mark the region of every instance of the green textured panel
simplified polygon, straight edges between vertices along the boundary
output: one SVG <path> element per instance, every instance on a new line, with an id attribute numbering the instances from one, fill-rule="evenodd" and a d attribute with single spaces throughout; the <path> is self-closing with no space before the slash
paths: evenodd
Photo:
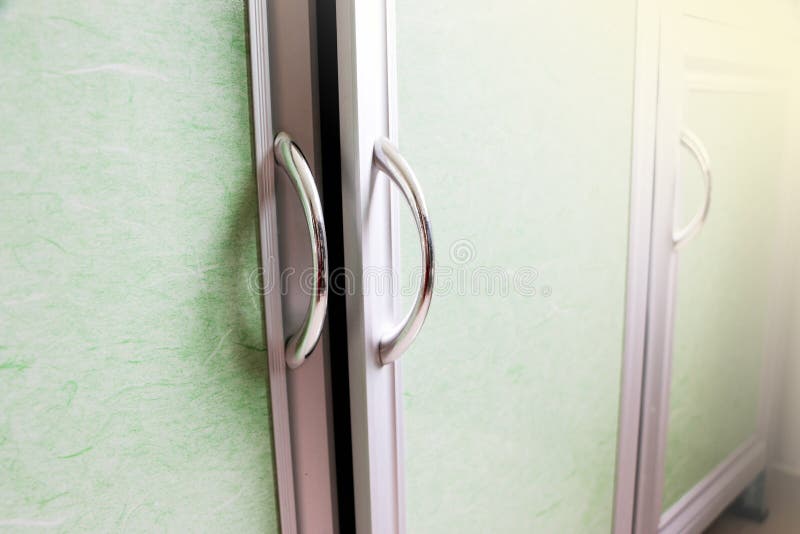
<path id="1" fill-rule="evenodd" d="M 711 210 L 706 225 L 696 239 L 681 250 L 678 269 L 669 425 L 665 472 L 664 510 L 672 505 L 756 431 L 762 363 L 766 339 L 766 308 L 769 294 L 778 200 L 777 196 L 782 135 L 780 122 L 781 99 L 775 95 L 713 92 L 691 92 L 685 122 L 705 143 L 711 159 L 714 178 Z M 687 151 L 682 151 L 679 184 L 680 221 L 685 224 L 702 202 L 702 181 L 697 164 Z"/>
<path id="2" fill-rule="evenodd" d="M 0 0 L 0 299 L 0 530 L 36 526 L 66 531 L 277 531 L 262 311 L 259 297 L 248 289 L 248 275 L 258 266 L 256 187 L 251 158 L 244 3 L 226 0 L 138 2 L 117 0 L 93 2 Z"/>
<path id="3" fill-rule="evenodd" d="M 423 332 L 403 359 L 408 527 L 410 533 L 562 532 L 607 533 L 611 528 L 624 315 L 630 176 L 635 0 L 560 2 L 399 0 L 397 22 L 400 148 L 419 176 L 429 206 L 438 253 L 439 287 Z M 407 272 L 419 265 L 417 234 L 405 216 L 402 239 L 403 261 Z M 505 295 L 499 282 L 486 282 L 507 277 L 510 289 Z M 536 295 L 525 295 L 520 289 L 535 289 Z"/>

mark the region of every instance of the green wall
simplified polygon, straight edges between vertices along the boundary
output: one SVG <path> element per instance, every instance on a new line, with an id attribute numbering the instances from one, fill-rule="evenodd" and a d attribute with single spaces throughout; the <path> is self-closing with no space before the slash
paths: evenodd
<path id="1" fill-rule="evenodd" d="M 251 157 L 244 2 L 224 0 L 115 1 L 0 0 L 0 288 L 0 530 L 36 526 L 66 531 L 180 530 L 274 532 L 277 524 L 261 300 L 248 286 L 248 276 L 258 267 L 256 187 Z"/>

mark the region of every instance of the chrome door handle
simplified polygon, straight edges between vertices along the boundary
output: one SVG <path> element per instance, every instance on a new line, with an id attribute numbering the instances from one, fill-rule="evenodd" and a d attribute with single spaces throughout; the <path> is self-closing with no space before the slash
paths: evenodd
<path id="1" fill-rule="evenodd" d="M 411 208 L 420 237 L 422 263 L 424 268 L 420 286 L 414 305 L 400 324 L 381 337 L 379 344 L 379 354 L 382 365 L 398 360 L 412 343 L 420 331 L 425 321 L 433 294 L 435 273 L 434 254 L 430 222 L 422 191 L 410 166 L 391 142 L 385 138 L 380 138 L 374 144 L 373 161 L 377 168 L 388 176 L 399 188 Z"/>
<path id="2" fill-rule="evenodd" d="M 702 228 L 707 218 L 710 209 L 712 194 L 712 176 L 709 156 L 705 147 L 698 137 L 688 129 L 684 129 L 681 133 L 680 141 L 692 154 L 700 166 L 705 182 L 705 199 L 702 208 L 690 221 L 683 229 L 673 233 L 673 245 L 676 250 L 683 246 L 696 236 Z"/>
<path id="3" fill-rule="evenodd" d="M 324 219 L 320 200 L 313 175 L 303 154 L 287 133 L 281 131 L 274 140 L 275 160 L 286 173 L 298 195 L 306 218 L 311 244 L 313 277 L 309 304 L 305 320 L 296 333 L 286 339 L 285 356 L 288 367 L 294 369 L 300 366 L 311 353 L 319 341 L 323 327 L 327 310 L 328 290 L 328 253 Z"/>

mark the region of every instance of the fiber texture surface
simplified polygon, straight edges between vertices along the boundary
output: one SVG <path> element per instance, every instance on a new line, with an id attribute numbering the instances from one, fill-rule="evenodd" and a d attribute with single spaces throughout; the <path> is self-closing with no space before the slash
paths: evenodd
<path id="1" fill-rule="evenodd" d="M 277 525 L 261 300 L 247 282 L 258 265 L 256 185 L 251 160 L 244 2 L 225 0 L 137 2 L 132 1 L 0 0 L 0 364 L 0 531 L 37 527 L 65 531 L 155 531 L 276 532 Z"/>
<path id="2" fill-rule="evenodd" d="M 423 331 L 402 360 L 408 521 L 409 533 L 607 533 L 611 531 L 623 337 L 629 204 L 635 4 L 632 0 L 561 2 L 542 1 L 402 0 L 397 2 L 399 143 L 425 190 L 437 252 L 437 290 Z M 403 212 L 402 262 L 410 278 L 419 273 L 418 233 Z"/>

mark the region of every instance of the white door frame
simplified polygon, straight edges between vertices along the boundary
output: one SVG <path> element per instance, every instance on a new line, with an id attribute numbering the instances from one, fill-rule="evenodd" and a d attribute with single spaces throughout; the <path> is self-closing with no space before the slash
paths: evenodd
<path id="1" fill-rule="evenodd" d="M 287 534 L 300 532 L 329 533 L 338 531 L 337 519 L 329 365 L 326 325 L 319 344 L 302 365 L 292 371 L 286 366 L 284 345 L 287 332 L 297 327 L 305 313 L 309 298 L 297 282 L 310 261 L 310 246 L 304 216 L 295 192 L 282 172 L 275 172 L 273 140 L 278 131 L 286 131 L 302 149 L 321 192 L 316 85 L 314 0 L 253 0 L 249 3 L 249 22 L 253 129 L 258 188 L 262 271 L 272 419 L 274 452 L 281 532 Z M 289 272 L 296 273 L 283 295 L 282 282 Z"/>
<path id="2" fill-rule="evenodd" d="M 674 281 L 672 231 L 673 217 L 674 177 L 677 171 L 678 134 L 680 122 L 676 100 L 680 98 L 680 82 L 673 75 L 678 72 L 680 58 L 674 47 L 665 46 L 675 28 L 675 9 L 666 1 L 659 1 L 659 67 L 656 133 L 655 176 L 651 245 L 650 280 L 647 310 L 647 328 L 643 374 L 641 420 L 635 507 L 634 530 L 637 534 L 650 534 L 657 530 L 660 515 L 663 484 L 663 465 L 668 409 L 669 375 L 669 358 L 663 356 L 671 353 L 671 336 L 664 326 L 670 315 L 667 309 Z M 654 199 L 669 199 L 669 202 L 658 202 Z"/>
<path id="3" fill-rule="evenodd" d="M 398 272 L 398 244 L 386 238 L 397 235 L 397 198 L 387 179 L 373 181 L 372 153 L 375 140 L 385 135 L 397 144 L 394 1 L 337 0 L 337 25 L 343 189 L 343 212 L 359 215 L 345 218 L 345 262 L 351 270 L 355 287 L 347 294 L 356 524 L 359 533 L 401 534 L 405 532 L 405 514 L 403 458 L 403 418 L 401 398 L 401 362 L 380 366 L 377 348 L 382 332 L 397 318 L 396 301 L 391 294 L 375 292 L 364 279 L 366 270 Z M 621 385 L 619 443 L 614 508 L 614 533 L 630 534 L 633 522 L 640 416 L 651 229 L 659 43 L 658 36 L 659 17 L 658 0 L 639 0 L 637 19 L 635 102 L 632 141 L 632 174 L 626 318 Z"/>
<path id="4" fill-rule="evenodd" d="M 644 368 L 653 217 L 653 198 L 655 171 L 661 25 L 660 0 L 637 0 L 637 6 L 631 176 L 628 255 L 624 346 L 622 370 L 614 509 L 614 534 L 628 534 L 633 532 L 639 450 Z"/>

